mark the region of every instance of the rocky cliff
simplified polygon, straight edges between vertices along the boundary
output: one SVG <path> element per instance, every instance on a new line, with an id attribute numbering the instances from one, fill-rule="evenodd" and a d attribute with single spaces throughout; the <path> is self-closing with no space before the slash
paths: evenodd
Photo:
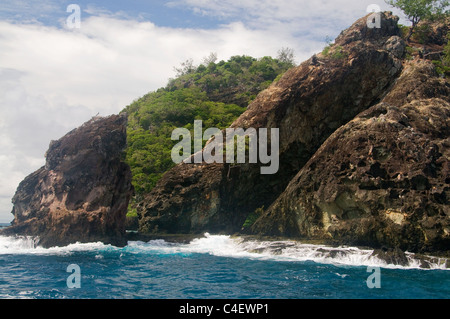
<path id="1" fill-rule="evenodd" d="M 180 164 L 164 176 L 160 182 L 141 204 L 139 211 L 141 232 L 183 232 L 220 231 L 231 232 L 240 230 L 248 215 L 261 206 L 268 207 L 284 190 L 289 182 L 293 178 L 320 146 L 337 128 L 351 120 L 359 113 L 380 101 L 388 88 L 394 83 L 402 68 L 401 58 L 405 45 L 398 35 L 397 18 L 388 13 L 382 16 L 382 29 L 368 29 L 364 18 L 359 20 L 352 27 L 341 34 L 327 55 L 319 55 L 312 58 L 286 73 L 281 79 L 259 95 L 246 111 L 231 127 L 242 128 L 280 128 L 280 169 L 276 175 L 261 175 L 259 164 L 242 164 L 238 165 L 222 164 Z"/>
<path id="2" fill-rule="evenodd" d="M 128 165 L 122 162 L 122 152 L 126 146 L 126 114 L 94 118 L 66 135 L 57 141 L 52 141 L 46 155 L 46 165 L 28 176 L 20 184 L 13 199 L 13 211 L 14 219 L 11 227 L 4 230 L 2 234 L 14 234 L 36 236 L 40 238 L 39 244 L 45 247 L 66 245 L 71 243 L 100 241 L 117 245 L 125 244 L 125 219 L 129 200 L 132 194 L 131 175 Z"/>
<path id="3" fill-rule="evenodd" d="M 381 14 L 381 28 L 368 28 L 366 16 L 340 34 L 333 45 L 287 72 L 280 80 L 258 95 L 243 115 L 231 125 L 235 128 L 280 128 L 280 171 L 274 175 L 261 175 L 259 164 L 180 164 L 168 172 L 139 205 L 140 232 L 159 233 L 240 232 L 245 221 L 255 217 L 255 211 L 262 213 L 250 229 L 252 234 L 313 239 L 334 243 L 397 248 L 419 252 L 446 251 L 449 246 L 449 141 L 449 82 L 438 76 L 432 62 L 418 59 L 411 61 L 405 59 L 406 45 L 400 36 L 396 17 L 388 12 Z"/>
<path id="4" fill-rule="evenodd" d="M 449 83 L 438 77 L 431 62 L 419 61 L 406 64 L 401 76 L 382 101 L 362 113 L 332 134 L 290 183 L 284 192 L 254 224 L 252 230 L 257 234 L 292 236 L 353 245 L 362 245 L 374 247 L 394 247 L 415 252 L 446 251 L 450 246 L 450 212 L 448 200 L 450 193 L 449 156 L 450 118 Z"/>

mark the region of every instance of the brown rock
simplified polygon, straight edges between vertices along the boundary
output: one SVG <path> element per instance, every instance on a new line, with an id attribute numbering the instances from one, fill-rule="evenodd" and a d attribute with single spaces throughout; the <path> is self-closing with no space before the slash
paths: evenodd
<path id="1" fill-rule="evenodd" d="M 382 13 L 382 29 L 368 29 L 366 23 L 367 17 L 360 19 L 350 28 L 341 34 L 327 56 L 321 54 L 288 71 L 281 79 L 259 95 L 243 115 L 231 125 L 235 128 L 280 128 L 280 169 L 276 175 L 261 175 L 259 164 L 211 164 L 182 164 L 169 171 L 153 190 L 140 204 L 139 212 L 141 232 L 188 232 L 219 231 L 228 232 L 239 231 L 248 215 L 261 206 L 268 207 L 284 190 L 290 181 L 331 134 L 337 129 L 352 119 L 359 113 L 380 101 L 388 88 L 392 85 L 400 73 L 402 66 L 400 58 L 403 54 L 404 44 L 399 37 L 398 18 L 389 13 Z"/>
<path id="2" fill-rule="evenodd" d="M 407 266 L 409 265 L 409 261 L 406 255 L 403 251 L 398 248 L 392 249 L 388 249 L 383 247 L 383 248 L 375 250 L 372 255 L 384 261 L 388 264 Z"/>
<path id="3" fill-rule="evenodd" d="M 126 114 L 101 118 L 94 118 L 66 135 L 58 141 L 52 141 L 46 155 L 46 165 L 27 177 L 21 182 L 13 199 L 13 209 L 14 219 L 11 227 L 3 230 L 2 234 L 13 234 L 37 236 L 40 238 L 39 244 L 45 247 L 66 245 L 70 243 L 100 241 L 117 245 L 124 244 L 125 226 L 125 218 L 129 199 L 132 195 L 131 174 L 129 167 L 121 161 L 121 154 L 126 146 Z"/>
<path id="4" fill-rule="evenodd" d="M 415 252 L 446 251 L 450 245 L 450 217 L 449 202 L 450 190 L 449 159 L 450 115 L 449 84 L 443 79 L 439 79 L 430 62 L 422 61 L 408 65 L 395 85 L 390 90 L 382 102 L 365 111 L 331 135 L 292 181 L 285 191 L 255 224 L 252 230 L 256 233 L 320 239 L 340 243 L 378 247 L 398 248 Z"/>

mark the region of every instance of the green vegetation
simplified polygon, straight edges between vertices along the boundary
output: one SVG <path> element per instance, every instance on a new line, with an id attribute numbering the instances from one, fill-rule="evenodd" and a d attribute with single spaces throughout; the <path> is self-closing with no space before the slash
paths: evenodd
<path id="1" fill-rule="evenodd" d="M 244 229 L 249 229 L 263 213 L 264 211 L 264 206 L 261 206 L 263 207 L 257 209 L 248 216 L 242 227 Z"/>
<path id="2" fill-rule="evenodd" d="M 193 130 L 194 119 L 203 119 L 205 127 L 216 127 L 222 129 L 228 127 L 245 109 L 236 105 L 210 101 L 204 91 L 194 87 L 168 91 L 163 89 L 146 95 L 126 108 L 129 117 L 129 121 L 127 133 L 128 137 L 128 147 L 126 153 L 126 161 L 131 167 L 133 178 L 133 185 L 137 194 L 142 194 L 150 191 L 165 172 L 174 166 L 171 157 L 171 150 L 177 142 L 171 140 L 172 131 L 177 128 L 182 127 Z"/>
<path id="3" fill-rule="evenodd" d="M 322 54 L 326 57 L 337 60 L 342 59 L 348 56 L 348 54 L 344 51 L 343 50 L 342 46 L 336 46 L 333 44 L 329 44 L 328 46 L 323 49 Z"/>
<path id="4" fill-rule="evenodd" d="M 450 33 L 448 34 L 447 35 L 447 40 L 448 40 L 447 44 L 444 49 L 444 55 L 442 61 L 445 66 L 450 67 Z"/>
<path id="5" fill-rule="evenodd" d="M 394 7 L 401 9 L 412 24 L 411 28 L 405 38 L 408 42 L 415 31 L 419 23 L 423 20 L 429 19 L 433 19 L 440 16 L 448 14 L 448 7 L 450 3 L 448 0 L 386 0 L 384 1 Z"/>
<path id="6" fill-rule="evenodd" d="M 412 60 L 414 55 L 419 53 L 419 50 L 416 48 L 410 46 L 406 46 L 406 54 L 405 58 L 408 60 Z"/>
<path id="7" fill-rule="evenodd" d="M 127 216 L 130 217 L 137 218 L 138 216 L 137 209 L 130 203 L 128 207 Z"/>
<path id="8" fill-rule="evenodd" d="M 322 54 L 326 57 L 328 57 L 330 53 L 330 51 L 332 47 L 332 45 L 329 45 L 327 46 L 323 49 Z"/>
<path id="9" fill-rule="evenodd" d="M 182 63 L 180 68 L 175 68 L 177 75 L 177 79 L 171 79 L 165 89 L 167 91 L 173 91 L 185 88 L 197 88 L 206 93 L 209 100 L 217 102 L 230 103 L 245 107 L 254 99 L 259 92 L 267 88 L 277 77 L 288 69 L 294 66 L 293 57 L 293 53 L 288 49 L 281 49 L 278 58 L 264 57 L 260 59 L 256 59 L 248 56 L 236 56 L 232 57 L 227 61 L 221 61 L 216 64 L 216 56 L 213 52 L 209 57 L 204 59 L 203 63 L 197 67 L 193 66 L 192 60 L 188 60 Z"/>
<path id="10" fill-rule="evenodd" d="M 192 60 L 188 60 L 182 63 L 181 67 L 176 69 L 177 75 L 176 79 L 171 79 L 166 87 L 150 93 L 135 101 L 124 109 L 128 115 L 128 126 L 127 130 L 128 146 L 125 156 L 127 162 L 131 168 L 136 196 L 129 209 L 130 213 L 135 213 L 134 205 L 145 194 L 151 191 L 163 174 L 175 165 L 171 158 L 171 150 L 178 141 L 171 141 L 172 131 L 176 128 L 186 128 L 193 132 L 194 120 L 203 120 L 203 129 L 214 127 L 221 129 L 229 127 L 233 121 L 243 113 L 248 105 L 256 96 L 259 92 L 266 88 L 277 78 L 293 65 L 291 50 L 283 49 L 280 53 L 280 59 L 275 59 L 268 57 L 257 59 L 247 56 L 235 56 L 226 61 L 216 62 L 217 56 L 213 54 L 206 58 L 200 66 L 194 66 Z"/>
<path id="11" fill-rule="evenodd" d="M 426 44 L 429 42 L 429 38 L 431 33 L 432 32 L 431 27 L 428 23 L 423 23 L 425 24 L 418 25 L 414 34 L 412 35 L 412 39 L 418 43 L 422 44 Z"/>
<path id="12" fill-rule="evenodd" d="M 335 44 L 329 36 L 327 36 L 325 40 L 327 44 L 327 46 L 323 49 L 322 54 L 325 57 L 330 58 L 336 60 L 345 59 L 348 55 L 348 53 L 344 51 L 342 46 L 336 46 Z"/>
<path id="13" fill-rule="evenodd" d="M 444 48 L 443 56 L 441 60 L 437 60 L 433 61 L 433 63 L 436 67 L 437 72 L 442 76 L 450 77 L 450 32 L 447 36 L 448 42 L 446 46 Z"/>
<path id="14" fill-rule="evenodd" d="M 399 25 L 400 31 L 402 36 L 407 42 L 411 43 L 410 40 L 424 46 L 424 50 L 429 43 L 433 44 L 433 33 L 436 33 L 433 24 L 437 23 L 443 25 L 448 24 L 450 13 L 449 9 L 450 1 L 446 0 L 384 0 L 389 4 L 402 10 L 412 23 L 411 27 Z M 450 76 L 450 38 L 447 34 L 447 43 L 443 50 L 441 59 L 432 61 L 435 66 L 438 73 L 442 76 Z M 412 60 L 414 55 L 421 55 L 421 50 L 412 44 L 406 46 L 406 60 Z"/>
<path id="15" fill-rule="evenodd" d="M 410 31 L 410 27 L 400 24 L 398 24 L 398 26 L 400 30 L 401 37 L 406 40 L 407 37 Z"/>
<path id="16" fill-rule="evenodd" d="M 436 67 L 436 71 L 442 76 L 450 77 L 450 66 L 446 65 L 441 61 L 437 60 L 432 60 L 433 63 Z"/>

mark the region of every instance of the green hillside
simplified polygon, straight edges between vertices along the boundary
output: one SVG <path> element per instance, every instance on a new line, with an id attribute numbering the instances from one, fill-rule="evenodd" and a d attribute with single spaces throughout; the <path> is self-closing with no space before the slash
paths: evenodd
<path id="1" fill-rule="evenodd" d="M 171 141 L 171 133 L 176 128 L 185 128 L 193 130 L 194 120 L 203 120 L 204 129 L 209 127 L 226 128 L 245 111 L 247 105 L 255 98 L 258 93 L 266 88 L 289 68 L 293 66 L 293 61 L 285 58 L 276 59 L 269 57 L 258 59 L 247 56 L 235 56 L 226 61 L 215 62 L 215 56 L 211 55 L 204 63 L 198 66 L 193 66 L 189 60 L 182 64 L 175 79 L 170 79 L 166 87 L 150 93 L 135 101 L 124 109 L 128 114 L 128 147 L 126 151 L 126 161 L 131 167 L 136 195 L 135 202 L 144 194 L 150 192 L 164 173 L 175 165 L 171 159 L 171 151 L 177 141 Z"/>

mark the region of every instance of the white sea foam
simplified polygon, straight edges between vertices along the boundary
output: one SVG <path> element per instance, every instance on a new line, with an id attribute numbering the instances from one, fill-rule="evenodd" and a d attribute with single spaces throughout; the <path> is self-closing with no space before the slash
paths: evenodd
<path id="1" fill-rule="evenodd" d="M 64 255 L 76 252 L 94 252 L 97 258 L 103 258 L 103 254 L 108 251 L 117 251 L 123 254 L 155 254 L 208 254 L 223 257 L 241 258 L 291 262 L 301 262 L 312 261 L 317 263 L 352 266 L 368 266 L 388 268 L 411 269 L 419 269 L 424 264 L 411 253 L 406 253 L 409 262 L 407 266 L 392 265 L 372 255 L 374 250 L 352 247 L 332 247 L 302 243 L 295 241 L 267 241 L 247 240 L 242 238 L 222 235 L 211 235 L 206 233 L 204 237 L 195 239 L 188 244 L 169 243 L 163 240 L 154 240 L 147 242 L 131 241 L 124 249 L 101 243 L 77 243 L 62 247 L 43 248 L 38 245 L 36 239 L 31 237 L 0 237 L 0 254 L 37 254 Z M 446 258 L 432 258 L 428 263 L 429 269 L 445 269 Z"/>
<path id="2" fill-rule="evenodd" d="M 305 244 L 295 241 L 268 241 L 246 240 L 242 238 L 220 235 L 211 235 L 207 233 L 203 238 L 194 239 L 190 244 L 179 244 L 169 243 L 162 240 L 154 240 L 147 243 L 141 242 L 130 242 L 128 248 L 134 253 L 150 252 L 164 254 L 208 254 L 222 257 L 245 258 L 264 260 L 301 262 L 312 261 L 317 263 L 352 266 L 368 266 L 388 268 L 409 269 L 416 269 L 423 268 L 423 263 L 411 253 L 406 253 L 409 264 L 404 266 L 389 264 L 373 255 L 373 250 L 354 247 L 331 247 L 320 245 Z M 429 269 L 446 269 L 445 265 L 446 259 L 442 258 L 434 258 L 428 262 Z"/>
<path id="3" fill-rule="evenodd" d="M 62 247 L 58 247 L 44 248 L 39 245 L 39 238 L 28 236 L 0 236 L 0 255 L 9 254 L 24 254 L 47 255 L 64 255 L 79 251 L 94 251 L 99 250 L 114 249 L 113 246 L 104 244 L 99 242 L 93 243 L 77 243 Z"/>

